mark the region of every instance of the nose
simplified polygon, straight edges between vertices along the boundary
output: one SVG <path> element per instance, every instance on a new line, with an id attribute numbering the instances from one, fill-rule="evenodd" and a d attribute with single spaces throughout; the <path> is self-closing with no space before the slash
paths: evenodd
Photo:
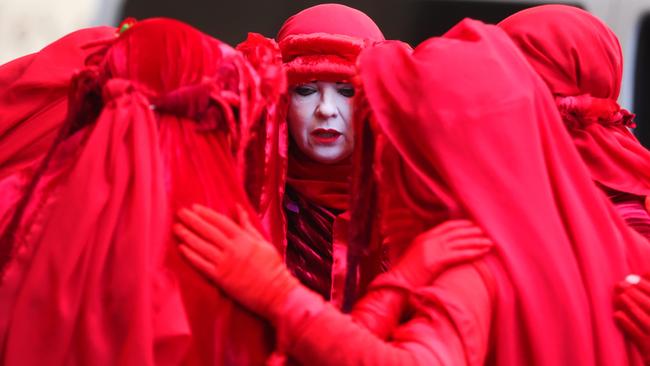
<path id="1" fill-rule="evenodd" d="M 316 112 L 318 116 L 324 119 L 327 119 L 336 117 L 338 110 L 333 96 L 332 91 L 327 88 L 322 91 L 320 100 L 318 106 L 317 104 Z"/>

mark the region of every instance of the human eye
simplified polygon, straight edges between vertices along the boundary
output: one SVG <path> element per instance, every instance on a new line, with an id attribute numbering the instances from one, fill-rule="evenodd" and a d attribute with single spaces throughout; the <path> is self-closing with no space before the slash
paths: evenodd
<path id="1" fill-rule="evenodd" d="M 355 94 L 355 90 L 353 86 L 351 85 L 346 84 L 342 84 L 337 87 L 337 89 L 338 93 L 343 96 L 349 98 L 353 97 Z"/>
<path id="2" fill-rule="evenodd" d="M 317 91 L 316 87 L 312 86 L 308 84 L 304 84 L 294 87 L 293 92 L 301 96 L 307 96 L 313 94 Z"/>

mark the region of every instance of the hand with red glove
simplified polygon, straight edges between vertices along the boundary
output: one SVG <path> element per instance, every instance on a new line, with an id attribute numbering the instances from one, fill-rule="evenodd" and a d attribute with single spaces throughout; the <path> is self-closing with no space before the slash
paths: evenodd
<path id="1" fill-rule="evenodd" d="M 481 228 L 467 220 L 451 220 L 443 223 L 421 234 L 414 239 L 400 259 L 389 271 L 378 276 L 370 285 L 368 293 L 356 304 L 352 312 L 352 317 L 382 339 L 387 337 L 397 324 L 405 309 L 409 294 L 415 292 L 417 288 L 431 284 L 437 276 L 452 266 L 473 261 L 487 254 L 493 247 L 492 241 L 486 237 Z"/>
<path id="2" fill-rule="evenodd" d="M 392 268 L 390 272 L 394 280 L 406 287 L 412 289 L 430 284 L 433 279 L 450 267 L 477 259 L 488 253 L 493 247 L 492 241 L 486 237 L 481 228 L 475 225 L 471 220 L 451 220 L 442 223 L 435 227 L 419 235 L 413 240 L 404 254 Z"/>
<path id="3" fill-rule="evenodd" d="M 178 213 L 179 222 L 174 227 L 174 231 L 181 241 L 179 248 L 188 260 L 200 271 L 222 288 L 227 294 L 252 311 L 272 321 L 282 312 L 284 303 L 289 292 L 299 285 L 298 281 L 290 274 L 277 251 L 255 228 L 251 223 L 246 212 L 238 206 L 239 224 L 229 218 L 210 209 L 199 205 L 194 205 L 191 210 L 183 209 Z"/>
<path id="4" fill-rule="evenodd" d="M 628 275 L 625 280 L 617 285 L 614 302 L 616 310 L 614 314 L 615 321 L 624 332 L 626 336 L 630 338 L 639 350 L 644 360 L 645 364 L 650 365 L 650 281 L 646 276 L 642 277 L 637 275 Z"/>

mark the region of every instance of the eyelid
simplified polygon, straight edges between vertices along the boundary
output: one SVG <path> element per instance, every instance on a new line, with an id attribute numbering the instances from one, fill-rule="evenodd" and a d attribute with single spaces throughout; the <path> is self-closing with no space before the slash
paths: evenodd
<path id="1" fill-rule="evenodd" d="M 316 86 L 308 84 L 299 84 L 301 85 L 297 85 L 292 89 L 296 90 L 301 89 L 305 89 L 316 90 L 317 88 Z"/>
<path id="2" fill-rule="evenodd" d="M 349 98 L 355 95 L 356 91 L 354 87 L 352 86 L 339 86 L 341 87 L 337 87 L 337 92 L 343 96 Z"/>
<path id="3" fill-rule="evenodd" d="M 318 91 L 318 89 L 312 86 L 310 86 L 306 84 L 300 84 L 302 85 L 298 85 L 293 88 L 292 92 L 302 97 L 305 97 L 314 94 Z"/>

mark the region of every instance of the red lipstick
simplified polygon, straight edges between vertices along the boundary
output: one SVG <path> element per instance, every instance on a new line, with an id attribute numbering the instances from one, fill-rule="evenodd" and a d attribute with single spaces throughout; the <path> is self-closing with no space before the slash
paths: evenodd
<path id="1" fill-rule="evenodd" d="M 311 135 L 315 142 L 322 144 L 332 144 L 337 141 L 342 134 L 340 132 L 333 129 L 325 129 L 319 128 L 312 131 Z"/>

